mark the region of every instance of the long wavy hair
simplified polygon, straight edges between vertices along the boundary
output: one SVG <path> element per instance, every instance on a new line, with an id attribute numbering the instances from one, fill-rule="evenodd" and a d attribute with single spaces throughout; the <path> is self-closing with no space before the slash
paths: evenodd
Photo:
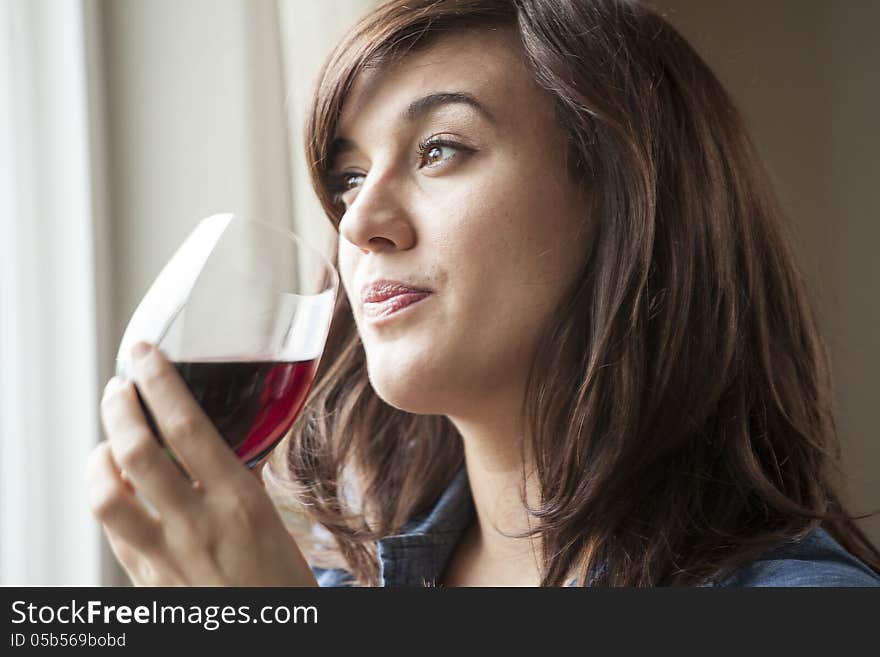
<path id="1" fill-rule="evenodd" d="M 829 357 L 764 171 L 739 113 L 715 76 L 685 40 L 661 17 L 637 3 L 617 0 L 390 0 L 362 19 L 335 49 L 322 70 L 306 127 L 306 148 L 313 184 L 330 220 L 337 227 L 344 209 L 335 200 L 328 178 L 338 117 L 354 81 L 362 71 L 388 65 L 458 29 L 509 29 L 536 81 L 555 102 L 557 118 L 567 139 L 569 176 L 589 190 L 593 202 L 583 219 L 596 227 L 581 270 L 544 333 L 531 368 L 523 417 L 540 487 L 540 502 L 529 509 L 542 543 L 542 584 L 559 586 L 572 576 L 595 585 L 694 585 L 720 578 L 769 549 L 823 526 L 847 549 L 878 571 L 880 554 L 846 512 L 836 491 L 839 451 Z M 364 351 L 346 297 L 340 294 L 328 343 L 312 393 L 284 448 L 275 451 L 270 481 L 288 483 L 299 504 L 323 530 L 334 550 L 319 554 L 319 542 L 307 547 L 316 561 L 334 553 L 361 585 L 380 581 L 375 542 L 430 508 L 463 462 L 461 438 L 447 417 L 409 414 L 381 401 L 369 384 Z"/>

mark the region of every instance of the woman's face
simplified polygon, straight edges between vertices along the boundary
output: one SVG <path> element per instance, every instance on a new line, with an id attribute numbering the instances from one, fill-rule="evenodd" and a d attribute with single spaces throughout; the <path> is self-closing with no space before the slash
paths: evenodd
<path id="1" fill-rule="evenodd" d="M 365 350 L 370 380 L 377 394 L 391 405 L 410 412 L 464 417 L 499 401 L 521 404 L 524 384 L 538 338 L 586 257 L 586 199 L 567 174 L 564 156 L 566 148 L 551 100 L 534 82 L 521 61 L 511 36 L 498 30 L 455 33 L 389 67 L 362 74 L 347 99 L 339 124 L 332 173 L 346 210 L 340 224 L 339 264 L 343 282 Z M 372 282 L 393 281 L 426 293 L 380 284 L 370 289 Z"/>

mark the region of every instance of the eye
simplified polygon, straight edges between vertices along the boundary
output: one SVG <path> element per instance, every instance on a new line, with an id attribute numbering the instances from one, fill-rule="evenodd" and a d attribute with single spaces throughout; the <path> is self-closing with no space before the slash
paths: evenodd
<path id="1" fill-rule="evenodd" d="M 352 173 L 348 173 L 341 176 L 340 191 L 343 193 L 360 186 L 364 177 L 364 174 Z"/>
<path id="2" fill-rule="evenodd" d="M 463 148 L 461 145 L 436 138 L 431 138 L 419 143 L 418 148 L 418 154 L 420 163 L 420 167 L 433 167 L 448 161 L 456 157 Z"/>
<path id="3" fill-rule="evenodd" d="M 335 202 L 343 202 L 348 203 L 350 192 L 357 189 L 362 185 L 365 174 L 353 172 L 343 172 L 332 176 L 330 180 L 330 190 Z"/>

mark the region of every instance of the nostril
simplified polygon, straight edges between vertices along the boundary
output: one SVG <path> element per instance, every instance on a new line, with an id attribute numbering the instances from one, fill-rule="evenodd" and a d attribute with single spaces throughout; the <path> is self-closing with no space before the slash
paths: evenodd
<path id="1" fill-rule="evenodd" d="M 394 242 L 387 238 L 377 236 L 369 239 L 369 244 L 372 249 L 376 250 L 386 248 L 389 246 L 394 247 Z M 365 253 L 369 251 L 369 249 L 361 249 Z"/>

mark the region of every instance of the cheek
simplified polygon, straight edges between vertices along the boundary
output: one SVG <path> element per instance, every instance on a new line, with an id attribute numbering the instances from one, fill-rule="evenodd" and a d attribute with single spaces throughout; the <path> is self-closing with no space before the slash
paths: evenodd
<path id="1" fill-rule="evenodd" d="M 559 259 L 549 253 L 554 246 L 551 234 L 536 225 L 537 207 L 525 196 L 512 196 L 498 189 L 496 193 L 480 194 L 478 199 L 459 198 L 458 211 L 447 215 L 456 217 L 437 252 L 441 262 L 450 264 L 451 294 L 448 299 L 451 320 L 442 334 L 449 339 L 448 346 L 459 355 L 458 362 L 467 364 L 473 376 L 482 369 L 493 376 L 499 372 L 508 376 L 525 364 L 519 362 L 530 354 L 540 331 L 555 307 L 570 277 L 561 272 Z"/>
<path id="2" fill-rule="evenodd" d="M 490 287 L 529 289 L 548 288 L 547 293 L 566 285 L 578 269 L 585 255 L 586 247 L 582 225 L 587 210 L 574 190 L 554 180 L 548 182 L 531 170 L 511 169 L 498 176 L 488 177 L 465 192 L 456 195 L 444 214 L 452 218 L 440 243 L 448 261 L 454 262 L 463 274 L 479 277 L 483 285 Z"/>
<path id="3" fill-rule="evenodd" d="M 571 196 L 571 190 L 560 190 L 552 185 L 535 185 L 535 175 L 509 176 L 504 179 L 510 184 L 484 185 L 485 192 L 469 201 L 468 213 L 457 227 L 458 240 L 450 242 L 449 247 L 456 255 L 449 258 L 459 263 L 455 278 L 465 286 L 468 293 L 460 297 L 460 329 L 469 331 L 470 360 L 499 374 L 502 380 L 512 372 L 527 368 L 539 336 L 548 324 L 581 267 L 586 253 L 585 239 L 580 227 L 585 209 Z"/>

